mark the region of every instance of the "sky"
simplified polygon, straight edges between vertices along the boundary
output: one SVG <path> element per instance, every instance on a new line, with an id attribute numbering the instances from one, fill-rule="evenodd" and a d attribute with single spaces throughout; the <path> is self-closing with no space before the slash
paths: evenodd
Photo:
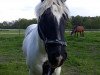
<path id="1" fill-rule="evenodd" d="M 0 0 L 0 22 L 7 21 L 18 20 L 20 18 L 24 18 L 29 19 L 36 18 L 35 13 L 35 9 L 36 5 L 42 0 Z M 65 4 L 68 6 L 70 13 L 71 16 L 78 16 L 76 15 L 85 16 L 92 16 L 90 17 L 96 16 L 100 16 L 100 0 L 67 0 Z"/>

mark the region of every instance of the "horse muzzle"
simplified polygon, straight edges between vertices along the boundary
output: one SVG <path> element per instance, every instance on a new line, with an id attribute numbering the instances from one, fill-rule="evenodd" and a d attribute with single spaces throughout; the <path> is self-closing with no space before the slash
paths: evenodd
<path id="1" fill-rule="evenodd" d="M 58 61 L 54 64 L 49 63 L 50 67 L 55 68 L 56 68 L 62 65 L 64 61 L 63 57 L 61 55 L 58 57 L 56 57 L 56 61 Z"/>

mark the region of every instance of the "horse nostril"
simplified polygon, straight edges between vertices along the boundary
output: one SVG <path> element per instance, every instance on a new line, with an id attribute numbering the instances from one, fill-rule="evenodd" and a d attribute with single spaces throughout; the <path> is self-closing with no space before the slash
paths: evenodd
<path id="1" fill-rule="evenodd" d="M 61 55 L 58 57 L 56 57 L 56 58 L 58 62 L 58 64 L 59 66 L 63 58 Z"/>

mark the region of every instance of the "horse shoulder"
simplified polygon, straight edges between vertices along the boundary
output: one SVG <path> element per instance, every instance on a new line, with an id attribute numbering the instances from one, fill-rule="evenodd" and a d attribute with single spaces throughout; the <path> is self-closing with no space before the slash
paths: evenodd
<path id="1" fill-rule="evenodd" d="M 23 42 L 23 48 L 22 48 L 25 54 L 25 56 L 29 57 L 31 59 L 30 57 L 33 57 L 31 58 L 35 57 L 38 52 L 39 48 L 39 45 L 37 41 L 39 41 L 37 29 L 37 25 L 31 25 L 27 27 L 25 34 L 25 38 Z"/>
<path id="2" fill-rule="evenodd" d="M 26 28 L 25 33 L 25 37 L 34 29 L 37 27 L 37 24 L 34 24 L 30 25 Z"/>

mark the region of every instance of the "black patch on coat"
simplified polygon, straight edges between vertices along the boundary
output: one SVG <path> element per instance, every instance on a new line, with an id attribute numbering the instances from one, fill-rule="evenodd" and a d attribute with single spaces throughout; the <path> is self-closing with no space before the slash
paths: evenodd
<path id="1" fill-rule="evenodd" d="M 52 75 L 54 72 L 55 68 L 51 68 L 49 65 L 49 62 L 47 61 L 45 61 L 42 66 L 43 70 L 43 71 L 42 75 L 47 75 L 48 73 L 49 71 L 50 73 L 50 75 Z"/>
<path id="2" fill-rule="evenodd" d="M 52 41 L 56 40 L 56 39 L 61 41 L 65 41 L 64 35 L 65 29 L 65 24 L 67 20 L 68 16 L 67 14 L 65 15 L 66 14 L 62 14 L 62 16 L 60 20 L 60 21 L 59 25 L 56 18 L 51 11 L 51 8 L 49 8 L 46 10 L 45 11 L 39 18 L 38 23 L 38 32 L 40 37 L 43 41 L 47 40 L 51 40 Z M 66 46 L 61 45 L 54 43 L 47 43 L 49 44 L 45 44 L 45 48 L 48 56 L 48 60 L 51 65 L 56 65 L 54 66 L 58 65 L 58 61 L 59 60 L 55 59 L 61 55 L 63 56 L 63 58 L 60 63 L 59 65 L 60 67 L 67 58 L 66 47 Z M 50 69 L 50 67 L 47 63 L 46 61 L 43 65 L 43 75 L 45 75 L 46 72 L 47 74 L 49 67 Z"/>

